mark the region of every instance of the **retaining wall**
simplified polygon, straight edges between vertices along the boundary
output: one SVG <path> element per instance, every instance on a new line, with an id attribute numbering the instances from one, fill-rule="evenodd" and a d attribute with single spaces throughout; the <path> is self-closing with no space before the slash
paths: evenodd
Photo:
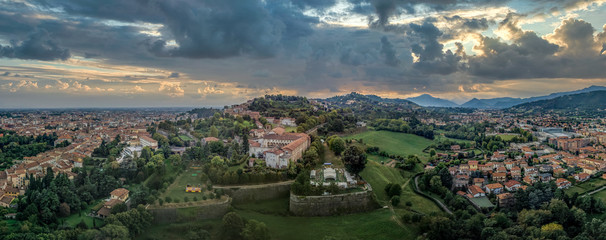
<path id="1" fill-rule="evenodd" d="M 369 211 L 379 207 L 373 197 L 372 191 L 367 191 L 343 194 L 320 196 L 300 196 L 290 193 L 290 204 L 289 208 L 291 213 L 298 216 L 328 216 L 344 214 L 348 214 Z"/>

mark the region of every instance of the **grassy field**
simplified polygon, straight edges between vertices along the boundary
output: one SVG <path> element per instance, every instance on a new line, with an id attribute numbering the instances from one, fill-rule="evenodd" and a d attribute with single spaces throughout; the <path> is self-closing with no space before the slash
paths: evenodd
<path id="1" fill-rule="evenodd" d="M 189 141 L 193 140 L 192 138 L 186 135 L 179 135 L 179 138 L 184 141 Z"/>
<path id="2" fill-rule="evenodd" d="M 364 169 L 360 174 L 372 187 L 375 194 L 380 204 L 384 205 L 388 204 L 389 199 L 384 190 L 385 186 L 389 183 L 396 183 L 401 185 L 408 184 L 403 187 L 401 198 L 401 204 L 398 208 L 404 208 L 406 202 L 410 201 L 412 204 L 411 209 L 425 213 L 437 212 L 441 211 L 432 201 L 417 194 L 412 190 L 412 184 L 414 184 L 412 177 L 415 173 L 407 172 L 401 172 L 401 170 L 381 165 L 381 164 L 374 161 L 369 161 Z"/>
<path id="3" fill-rule="evenodd" d="M 185 197 L 188 197 L 189 201 L 193 201 L 194 196 L 200 201 L 203 200 L 203 196 L 208 194 L 205 184 L 201 180 L 200 175 L 202 172 L 201 170 L 187 169 L 180 175 L 176 178 L 174 183 L 170 185 L 164 193 L 160 196 L 163 200 L 166 196 L 170 196 L 173 200 L 178 199 L 183 202 Z M 203 191 L 201 193 L 195 192 L 186 192 L 185 189 L 187 184 L 198 186 L 196 185 L 201 185 Z"/>
<path id="4" fill-rule="evenodd" d="M 71 215 L 65 218 L 59 218 L 59 221 L 64 222 L 68 224 L 73 227 L 74 227 L 78 224 L 83 220 L 89 228 L 93 228 L 93 219 L 95 218 L 87 216 L 87 214 L 91 212 L 91 209 L 97 205 L 101 204 L 102 207 L 103 201 L 104 200 L 98 200 L 93 204 L 89 205 L 86 209 L 82 210 L 81 211 L 81 216 L 77 213 Z M 104 225 L 104 221 L 101 219 L 95 219 L 95 226 L 99 227 Z"/>
<path id="5" fill-rule="evenodd" d="M 384 190 L 385 186 L 389 183 L 396 183 L 401 185 L 406 183 L 407 179 L 406 179 L 400 174 L 400 170 L 381 165 L 374 161 L 368 161 L 364 170 L 359 175 L 371 185 L 376 196 L 379 201 L 388 201 L 389 199 Z M 384 202 L 381 203 L 384 204 Z"/>
<path id="6" fill-rule="evenodd" d="M 367 131 L 361 133 L 345 137 L 347 139 L 363 139 L 364 143 L 370 146 L 375 146 L 379 147 L 381 151 L 385 151 L 389 153 L 404 156 L 404 157 L 410 154 L 415 154 L 424 159 L 429 155 L 422 150 L 435 142 L 431 140 L 411 134 L 386 131 Z"/>
<path id="7" fill-rule="evenodd" d="M 387 209 L 381 209 L 370 212 L 339 216 L 323 217 L 305 217 L 283 216 L 271 214 L 264 214 L 254 210 L 246 209 L 237 209 L 236 212 L 246 219 L 254 219 L 263 222 L 268 226 L 272 239 L 323 239 L 328 236 L 338 239 L 416 239 L 417 231 L 415 227 L 406 225 L 403 227 L 398 226 L 391 218 L 391 211 Z"/>
<path id="8" fill-rule="evenodd" d="M 581 195 L 589 191 L 591 191 L 601 186 L 602 186 L 606 185 L 606 180 L 599 178 L 595 178 L 580 184 L 576 184 L 571 187 L 565 191 L 567 194 L 572 195 L 575 193 L 579 193 Z"/>
<path id="9" fill-rule="evenodd" d="M 323 157 L 320 159 L 322 159 L 324 163 L 332 163 L 333 167 L 338 168 L 343 168 L 344 166 L 344 165 L 340 158 L 335 155 L 333 151 L 329 150 L 328 146 L 326 145 L 325 144 L 325 149 Z"/>
<path id="10" fill-rule="evenodd" d="M 286 126 L 288 127 L 285 127 L 285 132 L 295 132 L 297 131 L 297 127 L 290 126 Z"/>
<path id="11" fill-rule="evenodd" d="M 174 223 L 170 224 L 154 225 L 143 232 L 143 234 L 136 238 L 140 240 L 153 239 L 190 239 L 185 236 L 189 231 L 202 229 L 208 231 L 214 238 L 210 239 L 218 239 L 221 226 L 221 219 L 212 219 L 214 220 L 194 221 L 190 221 L 182 223 Z"/>
<path id="12" fill-rule="evenodd" d="M 509 134 L 497 134 L 496 136 L 502 137 L 500 138 L 505 141 L 509 141 L 515 137 L 519 135 Z"/>
<path id="13" fill-rule="evenodd" d="M 592 195 L 593 196 L 597 198 L 603 199 L 602 200 L 602 201 L 606 202 L 606 189 L 604 190 L 603 190 Z"/>

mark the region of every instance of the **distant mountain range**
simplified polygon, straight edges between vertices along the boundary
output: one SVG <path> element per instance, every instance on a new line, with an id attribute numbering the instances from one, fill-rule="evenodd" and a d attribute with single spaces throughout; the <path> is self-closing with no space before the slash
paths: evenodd
<path id="1" fill-rule="evenodd" d="M 526 98 L 516 98 L 506 97 L 502 98 L 482 99 L 474 98 L 463 104 L 459 105 L 451 101 L 434 97 L 428 94 L 424 94 L 416 97 L 406 99 L 421 106 L 428 107 L 459 107 L 466 108 L 489 109 L 503 109 L 526 103 L 557 98 L 563 96 L 599 91 L 605 91 L 606 87 L 602 86 L 590 86 L 590 87 L 574 91 L 553 93 L 548 95 Z"/>
<path id="2" fill-rule="evenodd" d="M 408 98 L 406 99 L 417 104 L 421 106 L 428 107 L 459 107 L 459 105 L 451 101 L 439 98 L 434 97 L 428 94 L 424 94 L 416 97 Z"/>
<path id="3" fill-rule="evenodd" d="M 562 96 L 550 99 L 542 100 L 520 104 L 510 108 L 510 110 L 517 111 L 534 111 L 557 110 L 574 110 L 583 111 L 587 110 L 592 111 L 602 109 L 606 109 L 606 91 L 602 90 L 603 91 L 595 91 L 576 94 Z"/>

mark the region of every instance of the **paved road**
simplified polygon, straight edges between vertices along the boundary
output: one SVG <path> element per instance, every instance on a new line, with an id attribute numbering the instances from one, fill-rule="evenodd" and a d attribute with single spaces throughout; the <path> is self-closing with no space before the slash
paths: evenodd
<path id="1" fill-rule="evenodd" d="M 605 189 L 606 189 L 606 186 L 602 186 L 602 187 L 588 193 L 583 194 L 582 196 L 588 195 L 592 195 Z"/>
<path id="2" fill-rule="evenodd" d="M 442 209 L 446 212 L 450 214 L 453 214 L 451 210 L 439 200 L 433 197 L 426 194 L 425 195 L 433 199 L 435 203 L 436 201 Z M 414 178 L 415 184 L 416 189 L 420 189 L 418 187 L 418 177 L 422 175 L 418 175 Z"/>

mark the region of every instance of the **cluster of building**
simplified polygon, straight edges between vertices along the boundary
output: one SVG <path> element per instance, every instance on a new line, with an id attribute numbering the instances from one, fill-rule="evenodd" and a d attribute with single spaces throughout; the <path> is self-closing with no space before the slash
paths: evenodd
<path id="1" fill-rule="evenodd" d="M 311 139 L 310 136 L 304 133 L 287 133 L 283 127 L 277 127 L 270 130 L 266 129 L 255 129 L 251 130 L 251 136 L 254 138 L 249 140 L 249 155 L 255 157 L 260 157 L 265 158 L 266 166 L 280 169 L 288 167 L 291 161 L 295 161 L 302 158 L 303 154 L 309 147 L 311 143 Z"/>
<path id="2" fill-rule="evenodd" d="M 106 200 L 101 208 L 97 211 L 96 216 L 100 218 L 105 218 L 111 215 L 112 211 L 112 208 L 119 204 L 128 204 L 129 196 L 129 190 L 128 190 L 124 188 L 120 188 L 113 190 L 110 194 L 110 198 Z"/>
<path id="3" fill-rule="evenodd" d="M 58 138 L 55 142 L 55 146 L 65 141 L 70 142 L 69 146 L 53 149 L 30 157 L 26 157 L 22 160 L 16 160 L 14 165 L 0 172 L 0 205 L 9 206 L 17 195 L 24 194 L 29 183 L 27 176 L 43 177 L 49 167 L 55 174 L 64 173 L 72 180 L 76 175 L 71 169 L 82 167 L 84 159 L 92 156 L 94 149 L 98 148 L 103 141 L 110 142 L 119 134 L 122 140 L 128 142 L 132 145 L 138 145 L 149 146 L 153 148 L 157 147 L 157 141 L 153 140 L 146 131 L 146 127 L 153 122 L 163 120 L 174 120 L 177 114 L 171 112 L 139 111 L 135 112 L 129 111 L 79 111 L 75 110 L 60 113 L 43 111 L 37 112 L 11 113 L 10 117 L 3 116 L 0 120 L 0 128 L 7 130 L 15 131 L 18 135 L 32 136 L 56 134 Z"/>

